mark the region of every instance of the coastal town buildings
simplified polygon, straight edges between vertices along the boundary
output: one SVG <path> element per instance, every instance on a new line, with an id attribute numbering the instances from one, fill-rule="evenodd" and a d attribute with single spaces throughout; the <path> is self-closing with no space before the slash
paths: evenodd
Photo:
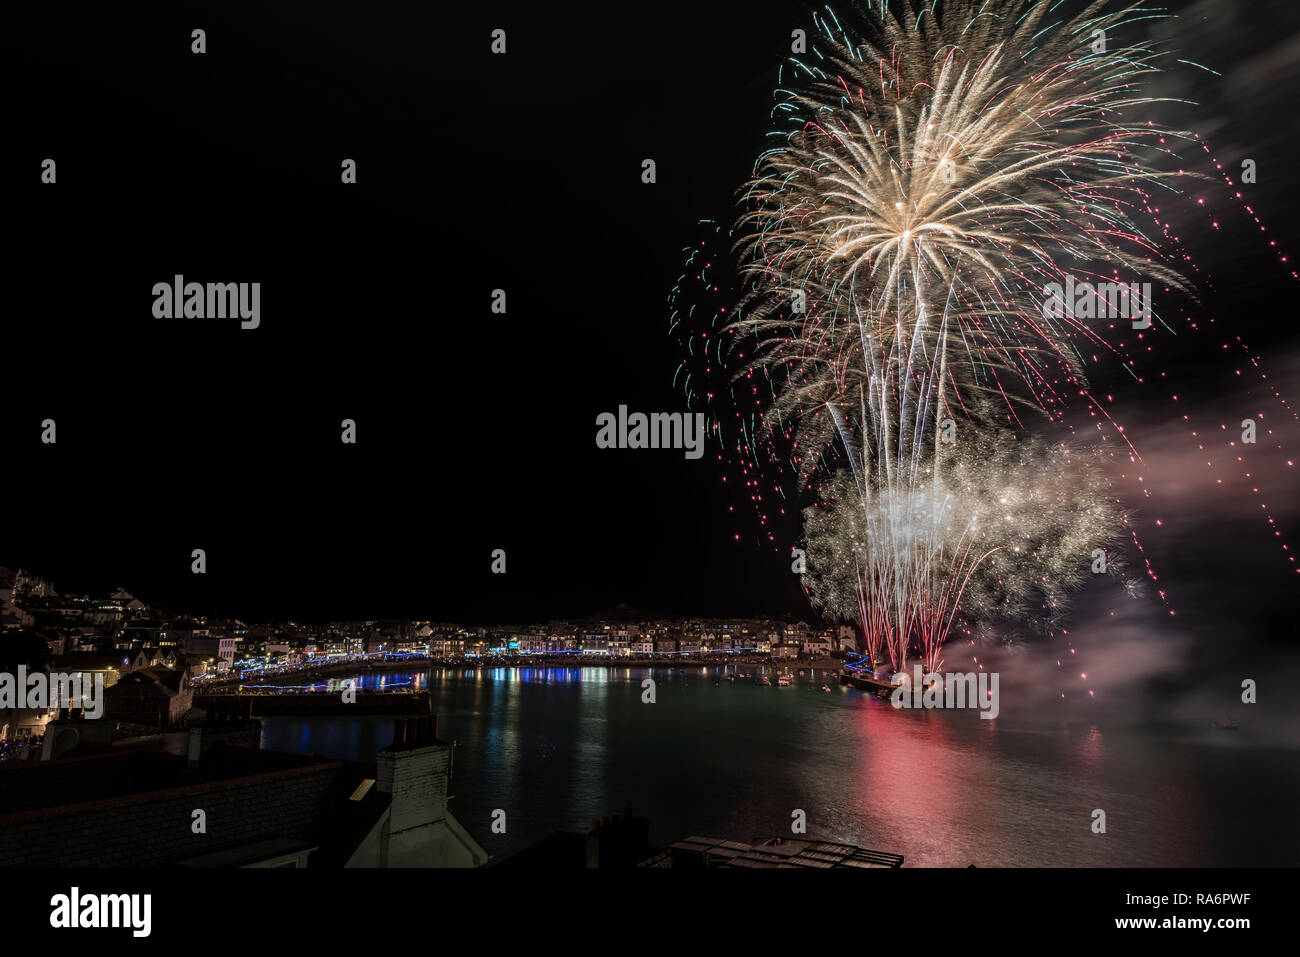
<path id="1" fill-rule="evenodd" d="M 309 666 L 369 656 L 424 657 L 442 660 L 509 659 L 566 655 L 585 659 L 638 661 L 744 655 L 785 662 L 822 660 L 857 648 L 857 632 L 853 626 L 825 627 L 798 621 L 763 619 L 652 618 L 620 611 L 611 616 L 509 625 L 467 626 L 445 621 L 384 619 L 361 621 L 247 623 L 238 619 L 179 613 L 144 600 L 121 586 L 102 596 L 62 594 L 50 580 L 33 571 L 0 568 L 0 663 L 103 681 L 114 721 L 162 731 L 185 723 L 196 684 L 223 680 L 255 668 Z M 46 710 L 0 709 L 0 741 L 38 737 L 55 714 Z"/>

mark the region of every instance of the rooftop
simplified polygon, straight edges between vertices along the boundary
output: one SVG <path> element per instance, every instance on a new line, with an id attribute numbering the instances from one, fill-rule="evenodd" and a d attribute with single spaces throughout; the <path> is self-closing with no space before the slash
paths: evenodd
<path id="1" fill-rule="evenodd" d="M 0 792 L 4 793 L 5 814 L 0 814 L 0 824 L 18 815 L 36 811 L 48 816 L 91 808 L 101 804 L 143 802 L 159 798 L 168 790 L 181 789 L 191 794 L 203 786 L 340 764 L 317 757 L 217 744 L 192 768 L 185 757 L 160 751 L 120 747 L 69 756 L 50 761 L 6 762 L 0 765 Z M 69 802 L 68 795 L 76 795 L 75 801 Z"/>
<path id="2" fill-rule="evenodd" d="M 810 868 L 814 869 L 841 868 L 867 869 L 900 867 L 903 861 L 902 855 L 870 850 L 852 845 L 812 840 L 773 838 L 761 844 L 750 844 L 714 838 L 693 836 L 673 844 L 669 849 L 637 865 L 651 868 L 682 867 Z"/>

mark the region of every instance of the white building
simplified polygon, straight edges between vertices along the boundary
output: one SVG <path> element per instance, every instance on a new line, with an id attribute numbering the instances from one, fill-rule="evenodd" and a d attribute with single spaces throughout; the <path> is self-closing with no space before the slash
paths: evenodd
<path id="1" fill-rule="evenodd" d="M 840 650 L 849 651 L 856 651 L 860 650 L 857 629 L 851 625 L 840 625 L 838 632 L 838 641 Z"/>
<path id="2" fill-rule="evenodd" d="M 803 649 L 804 653 L 812 656 L 824 656 L 829 655 L 831 648 L 831 642 L 829 636 L 819 636 L 805 640 L 803 644 Z"/>

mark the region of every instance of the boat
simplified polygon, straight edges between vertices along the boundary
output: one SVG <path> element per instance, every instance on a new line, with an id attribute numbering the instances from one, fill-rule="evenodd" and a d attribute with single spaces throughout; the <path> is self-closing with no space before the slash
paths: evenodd
<path id="1" fill-rule="evenodd" d="M 771 680 L 767 676 L 763 676 L 761 680 L 761 684 L 765 686 L 771 686 L 772 684 Z"/>
<path id="2" fill-rule="evenodd" d="M 829 686 L 824 684 L 821 689 L 824 692 L 829 692 L 832 690 Z"/>
<path id="3" fill-rule="evenodd" d="M 782 676 L 778 677 L 778 686 L 784 687 L 786 686 L 790 686 L 792 681 L 791 677 L 787 675 Z"/>
<path id="4" fill-rule="evenodd" d="M 845 669 L 839 673 L 840 683 L 861 690 L 883 696 L 890 696 L 898 684 L 888 676 L 876 674 L 865 670 L 855 670 Z"/>

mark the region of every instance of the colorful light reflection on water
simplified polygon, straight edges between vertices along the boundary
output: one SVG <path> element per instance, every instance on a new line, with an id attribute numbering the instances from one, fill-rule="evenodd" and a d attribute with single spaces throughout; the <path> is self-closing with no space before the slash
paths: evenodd
<path id="1" fill-rule="evenodd" d="M 1133 731 L 1056 723 L 1024 725 L 979 720 L 976 712 L 897 711 L 884 701 L 837 685 L 831 672 L 797 675 L 791 687 L 763 686 L 756 677 L 727 678 L 728 668 L 642 668 L 511 667 L 435 669 L 432 673 L 366 673 L 357 680 L 363 690 L 408 687 L 433 693 L 441 738 L 457 741 L 452 809 L 492 853 L 502 857 L 560 829 L 585 829 L 595 817 L 620 811 L 627 801 L 651 819 L 652 839 L 666 844 L 694 833 L 745 840 L 789 833 L 792 811 L 806 810 L 809 835 L 904 854 L 908 866 L 1161 866 L 1295 864 L 1300 832 L 1292 804 L 1300 784 L 1294 753 L 1173 740 Z M 263 746 L 367 761 L 392 738 L 391 722 L 381 719 L 275 718 L 266 723 Z M 489 825 L 494 808 L 507 809 L 507 835 L 493 835 Z M 1107 810 L 1107 834 L 1091 833 L 1093 809 Z M 641 703 L 645 678 L 656 681 L 656 703 Z M 312 687 L 340 691 L 343 679 L 332 679 Z M 1274 822 L 1268 834 L 1258 832 L 1262 821 Z"/>

